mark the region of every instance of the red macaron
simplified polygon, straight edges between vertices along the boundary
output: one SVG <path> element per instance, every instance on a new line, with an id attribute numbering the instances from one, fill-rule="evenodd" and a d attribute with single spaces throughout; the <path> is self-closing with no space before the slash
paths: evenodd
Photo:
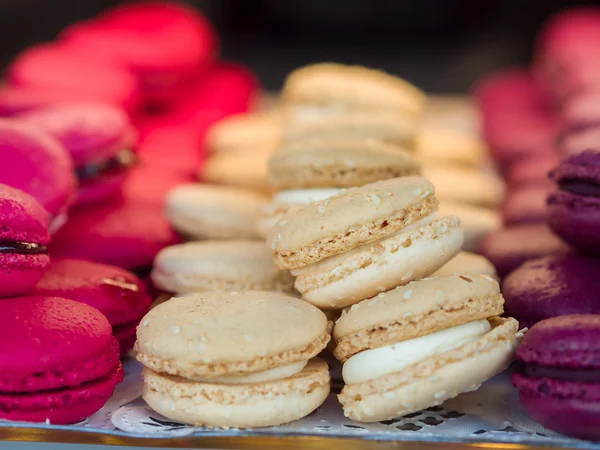
<path id="1" fill-rule="evenodd" d="M 0 339 L 9 344 L 0 347 L 0 366 L 2 370 L 0 377 L 0 418 L 16 421 L 47 422 L 54 424 L 69 424 L 83 420 L 99 410 L 111 396 L 117 383 L 123 379 L 123 369 L 119 359 L 119 346 L 112 334 L 112 328 L 104 315 L 90 306 L 67 299 L 48 297 L 22 297 L 2 300 L 0 304 Z"/>
<path id="2" fill-rule="evenodd" d="M 51 228 L 56 228 L 58 223 L 64 222 L 66 212 L 74 200 L 76 192 L 76 181 L 74 173 L 74 167 L 70 156 L 63 146 L 52 137 L 33 126 L 10 119 L 0 119 L 0 147 L 4 160 L 11 162 L 0 165 L 0 182 L 20 189 L 32 195 L 51 215 L 51 219 L 55 221 Z"/>
<path id="3" fill-rule="evenodd" d="M 36 295 L 50 297 L 61 297 L 85 303 L 97 309 L 105 315 L 113 329 L 113 333 L 119 342 L 121 356 L 131 349 L 135 341 L 135 330 L 140 320 L 149 310 L 151 301 L 143 282 L 133 273 L 117 267 L 83 260 L 71 259 L 55 259 L 38 283 L 35 291 Z"/>
<path id="4" fill-rule="evenodd" d="M 21 295 L 32 291 L 50 262 L 46 246 L 50 240 L 48 229 L 49 217 L 47 211 L 31 196 L 24 192 L 6 185 L 0 184 L 0 221 L 2 225 L 0 229 L 0 298 Z"/>
<path id="5" fill-rule="evenodd" d="M 84 204 L 106 199 L 117 194 L 128 170 L 134 164 L 137 135 L 126 114 L 115 106 L 98 103 L 62 103 L 19 115 L 18 119 L 34 126 L 51 135 L 62 143 L 74 161 L 76 174 L 79 181 L 78 204 Z"/>

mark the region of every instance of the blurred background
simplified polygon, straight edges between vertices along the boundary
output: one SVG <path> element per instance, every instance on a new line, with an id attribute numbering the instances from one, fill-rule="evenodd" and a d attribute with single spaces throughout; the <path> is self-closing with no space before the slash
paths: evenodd
<path id="1" fill-rule="evenodd" d="M 381 68 L 409 79 L 430 92 L 457 93 L 465 92 L 480 75 L 507 65 L 528 63 L 535 34 L 550 15 L 567 7 L 598 3 L 560 0 L 491 0 L 487 1 L 441 0 L 400 1 L 394 0 L 333 0 L 323 1 L 305 0 L 191 0 L 187 2 L 206 13 L 222 36 L 222 54 L 225 59 L 234 59 L 253 67 L 267 89 L 279 89 L 286 74 L 294 68 L 312 62 L 327 60 L 348 63 L 356 63 Z M 112 0 L 0 0 L 0 54 L 3 68 L 22 49 L 36 42 L 53 39 L 62 28 L 75 21 L 88 18 L 109 7 L 123 2 Z"/>

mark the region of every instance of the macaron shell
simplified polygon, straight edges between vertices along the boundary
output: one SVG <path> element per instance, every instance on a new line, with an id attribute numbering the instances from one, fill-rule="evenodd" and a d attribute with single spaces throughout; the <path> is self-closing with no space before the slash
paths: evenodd
<path id="1" fill-rule="evenodd" d="M 150 407 L 169 418 L 196 426 L 245 428 L 273 426 L 299 419 L 308 415 L 324 402 L 330 391 L 329 381 L 330 379 L 327 364 L 319 358 L 313 358 L 302 372 L 282 380 L 253 384 L 224 385 L 193 382 L 182 378 L 159 374 L 144 368 L 142 375 L 144 382 L 143 397 Z"/>
<path id="2" fill-rule="evenodd" d="M 113 334 L 117 340 L 119 344 L 119 349 L 120 357 L 122 358 L 126 357 L 129 352 L 134 346 L 136 339 L 136 329 L 139 324 L 139 320 L 135 320 L 135 321 L 125 324 L 113 327 Z"/>
<path id="3" fill-rule="evenodd" d="M 2 226 L 0 229 L 0 240 L 7 240 L 40 244 L 45 245 L 49 243 L 50 237 L 48 233 L 49 217 L 48 212 L 30 195 L 20 190 L 7 185 L 0 184 L 0 215 L 2 222 Z"/>
<path id="4" fill-rule="evenodd" d="M 279 143 L 281 135 L 281 130 L 278 115 L 270 113 L 255 112 L 251 113 L 239 114 L 232 115 L 221 120 L 216 123 L 209 128 L 206 135 L 204 144 L 209 152 L 214 153 L 228 151 L 249 151 L 251 152 L 271 149 L 275 149 Z"/>
<path id="5" fill-rule="evenodd" d="M 50 257 L 46 254 L 25 255 L 6 253 L 0 254 L 0 298 L 18 296 L 31 293 L 35 290 L 35 287 L 44 272 L 50 264 Z"/>
<path id="6" fill-rule="evenodd" d="M 0 414 L 0 418 L 12 421 L 37 422 L 48 422 L 54 425 L 71 424 L 76 423 L 92 415 L 104 406 L 113 393 L 116 385 L 122 381 L 124 375 L 122 364 L 118 360 L 113 369 L 102 377 L 74 387 L 52 391 L 40 392 L 25 394 L 14 394 L 0 393 L 0 403 L 4 404 Z"/>
<path id="7" fill-rule="evenodd" d="M 526 223 L 542 223 L 546 221 L 547 211 L 546 199 L 550 190 L 548 186 L 544 185 L 535 185 L 509 190 L 504 200 L 502 207 L 502 212 L 504 224 L 509 226 L 512 225 Z"/>
<path id="8" fill-rule="evenodd" d="M 416 142 L 417 154 L 419 158 L 432 163 L 448 163 L 469 166 L 480 166 L 485 160 L 487 149 L 484 141 L 480 138 L 474 136 L 470 133 L 466 133 L 450 129 L 426 127 L 418 134 Z"/>
<path id="9" fill-rule="evenodd" d="M 489 208 L 462 203 L 446 201 L 442 201 L 439 207 L 439 214 L 442 216 L 454 215 L 460 218 L 464 234 L 463 250 L 474 252 L 478 252 L 481 243 L 489 234 L 502 229 L 502 220 L 500 214 L 496 211 Z"/>
<path id="10" fill-rule="evenodd" d="M 97 179 L 93 179 L 82 181 L 77 192 L 76 206 L 80 207 L 112 199 L 117 200 L 119 196 L 120 189 L 127 176 L 127 171 L 126 170 L 104 175 Z"/>
<path id="11" fill-rule="evenodd" d="M 253 152 L 240 151 L 236 152 L 224 152 L 218 153 L 209 158 L 201 168 L 198 175 L 199 179 L 205 182 L 242 188 L 265 193 L 271 191 L 267 181 L 268 162 L 273 150 L 268 148 L 264 148 Z"/>
<path id="12" fill-rule="evenodd" d="M 432 277 L 445 276 L 457 273 L 469 273 L 483 275 L 488 275 L 495 279 L 498 279 L 495 268 L 491 262 L 483 256 L 478 254 L 462 251 L 450 260 L 439 269 L 431 275 Z"/>

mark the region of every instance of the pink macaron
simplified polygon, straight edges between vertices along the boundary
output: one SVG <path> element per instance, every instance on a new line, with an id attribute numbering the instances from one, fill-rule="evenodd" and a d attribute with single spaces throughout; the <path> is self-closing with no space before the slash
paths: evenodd
<path id="1" fill-rule="evenodd" d="M 152 300 L 147 293 L 144 283 L 133 273 L 117 267 L 83 260 L 71 259 L 55 259 L 38 283 L 35 292 L 38 296 L 66 298 L 87 304 L 97 309 L 105 315 L 113 329 L 113 333 L 119 342 L 121 355 L 124 356 L 133 346 L 135 339 L 135 330 L 141 318 L 148 312 Z"/>
<path id="2" fill-rule="evenodd" d="M 119 346 L 112 334 L 112 328 L 105 316 L 93 307 L 71 300 L 52 297 L 20 297 L 2 300 L 0 304 L 0 340 L 11 345 L 2 345 L 0 349 L 0 365 L 2 372 L 0 379 L 0 418 L 16 421 L 47 422 L 54 424 L 68 424 L 78 422 L 92 415 L 102 407 L 113 393 L 115 386 L 123 379 L 123 369 L 119 359 Z"/>
<path id="3" fill-rule="evenodd" d="M 11 119 L 0 119 L 0 151 L 3 155 L 4 160 L 10 163 L 0 165 L 0 182 L 20 189 L 32 195 L 50 214 L 52 220 L 51 229 L 57 228 L 60 223 L 64 222 L 67 211 L 75 198 L 77 182 L 75 177 L 73 163 L 69 154 L 59 142 L 46 133 L 30 125 Z"/>
<path id="4" fill-rule="evenodd" d="M 117 266 L 136 272 L 139 276 L 148 271 L 156 254 L 164 247 L 181 242 L 181 238 L 176 234 L 163 214 L 162 209 L 150 205 L 131 202 L 119 202 L 117 203 L 103 203 L 74 211 L 66 224 L 54 236 L 49 248 L 51 257 L 78 258 Z"/>
<path id="5" fill-rule="evenodd" d="M 26 294 L 34 289 L 36 284 L 50 263 L 47 248 L 50 238 L 48 231 L 49 216 L 46 210 L 31 196 L 20 190 L 0 183 L 0 249 L 0 298 Z"/>
<path id="6" fill-rule="evenodd" d="M 125 202 L 145 204 L 162 209 L 167 195 L 171 190 L 180 185 L 194 182 L 197 178 L 189 175 L 171 171 L 166 172 L 161 169 L 157 160 L 155 165 L 145 165 L 143 162 L 131 170 L 127 176 L 121 188 L 121 196 Z"/>
<path id="7" fill-rule="evenodd" d="M 75 165 L 75 171 L 79 181 L 78 204 L 84 204 L 106 199 L 117 194 L 128 170 L 134 163 L 137 137 L 136 132 L 125 113 L 116 107 L 108 104 L 94 103 L 63 103 L 19 115 L 19 119 L 36 127 L 56 138 L 69 152 Z"/>

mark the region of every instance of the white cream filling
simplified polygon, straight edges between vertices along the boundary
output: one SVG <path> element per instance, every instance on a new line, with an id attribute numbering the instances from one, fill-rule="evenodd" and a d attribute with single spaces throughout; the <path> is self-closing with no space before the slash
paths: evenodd
<path id="1" fill-rule="evenodd" d="M 452 350 L 480 337 L 491 330 L 491 324 L 486 320 L 478 320 L 416 338 L 379 348 L 361 352 L 353 356 L 344 363 L 342 370 L 342 376 L 345 383 L 349 385 L 357 384 L 381 377 L 401 370 L 408 366 Z"/>
<path id="2" fill-rule="evenodd" d="M 341 188 L 312 188 L 307 189 L 293 189 L 278 191 L 273 197 L 273 203 L 279 205 L 303 205 L 327 199 L 339 193 Z"/>
<path id="3" fill-rule="evenodd" d="M 225 376 L 210 378 L 203 378 L 195 381 L 199 381 L 214 384 L 254 384 L 269 381 L 287 378 L 301 372 L 305 367 L 309 361 L 301 361 L 295 363 L 270 369 L 265 371 L 253 373 L 247 375 L 231 376 Z"/>

